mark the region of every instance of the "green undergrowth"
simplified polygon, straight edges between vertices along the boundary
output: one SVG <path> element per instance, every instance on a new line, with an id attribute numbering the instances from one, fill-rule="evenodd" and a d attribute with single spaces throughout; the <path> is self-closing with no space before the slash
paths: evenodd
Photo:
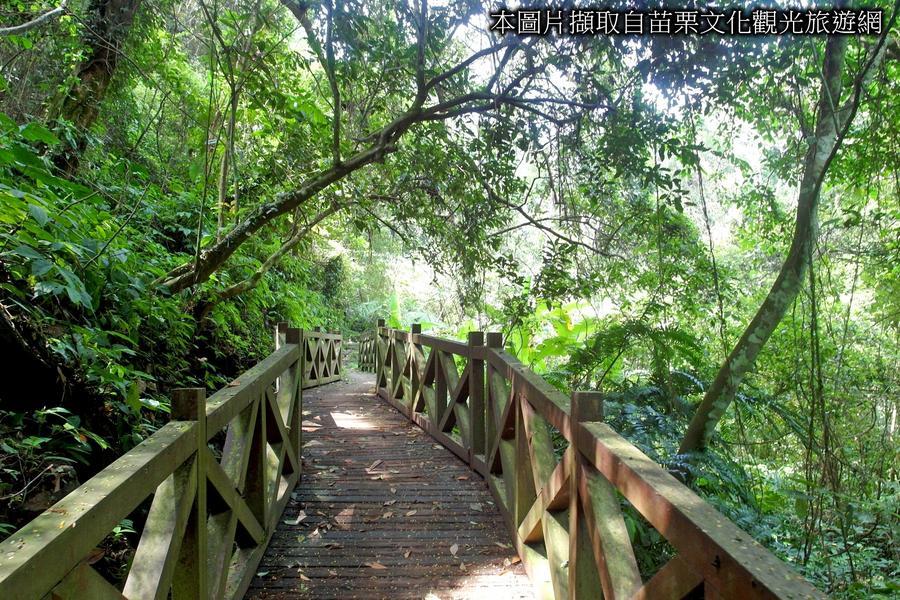
<path id="1" fill-rule="evenodd" d="M 217 303 L 200 322 L 195 309 L 205 299 L 202 292 L 185 298 L 160 294 L 152 282 L 180 261 L 190 260 L 191 228 L 171 223 L 188 223 L 197 219 L 193 195 L 170 180 L 168 190 L 151 180 L 138 164 L 112 157 L 97 165 L 90 182 L 65 179 L 53 166 L 53 149 L 61 143 L 57 133 L 35 122 L 20 126 L 0 114 L 0 290 L 7 319 L 59 368 L 60 397 L 11 396 L 4 390 L 0 418 L 0 536 L 6 536 L 103 466 L 151 435 L 169 417 L 168 391 L 174 387 L 198 385 L 214 391 L 272 351 L 272 328 L 283 319 L 298 327 L 345 328 L 346 258 L 306 251 L 287 260 L 258 286 L 237 299 Z M 264 239 L 236 258 L 236 275 L 254 268 L 278 241 Z M 66 397 L 65 389 L 82 389 L 80 397 Z"/>

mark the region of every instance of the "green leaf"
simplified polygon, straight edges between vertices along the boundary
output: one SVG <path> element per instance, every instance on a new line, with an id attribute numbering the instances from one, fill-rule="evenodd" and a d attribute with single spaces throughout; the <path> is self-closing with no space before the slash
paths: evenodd
<path id="1" fill-rule="evenodd" d="M 42 207 L 34 204 L 28 204 L 28 210 L 29 214 L 42 226 L 45 226 L 49 220 L 49 217 L 46 210 Z"/>
<path id="2" fill-rule="evenodd" d="M 34 122 L 30 122 L 21 129 L 20 133 L 23 138 L 30 141 L 41 142 L 51 145 L 55 145 L 60 143 L 60 141 L 55 134 L 41 124 Z"/>
<path id="3" fill-rule="evenodd" d="M 13 249 L 12 253 L 20 256 L 34 260 L 41 259 L 45 259 L 45 257 L 34 249 L 29 246 L 22 244 Z"/>
<path id="4" fill-rule="evenodd" d="M 43 258 L 34 259 L 31 264 L 31 273 L 36 277 L 40 277 L 44 275 L 51 270 L 53 266 L 52 262 Z"/>
<path id="5" fill-rule="evenodd" d="M 399 297 L 395 289 L 391 295 L 389 301 L 389 327 L 398 328 L 402 327 L 400 306 Z"/>
<path id="6" fill-rule="evenodd" d="M 90 296 L 87 292 L 81 279 L 71 271 L 65 268 L 57 266 L 57 270 L 66 282 L 65 290 L 69 298 L 74 304 L 82 306 L 92 311 L 92 300 Z"/>
<path id="7" fill-rule="evenodd" d="M 22 444 L 29 447 L 34 448 L 38 448 L 46 442 L 52 438 L 34 436 L 30 436 L 22 440 Z"/>
<path id="8" fill-rule="evenodd" d="M 3 113 L 0 113 L 0 128 L 4 133 L 16 130 L 17 126 L 15 122 L 10 117 Z"/>

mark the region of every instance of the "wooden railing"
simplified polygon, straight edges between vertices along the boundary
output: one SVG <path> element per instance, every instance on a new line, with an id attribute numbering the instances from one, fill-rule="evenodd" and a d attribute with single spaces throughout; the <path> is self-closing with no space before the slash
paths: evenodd
<path id="1" fill-rule="evenodd" d="M 366 332 L 359 337 L 358 354 L 358 369 L 361 371 L 374 373 L 376 365 L 376 337 L 374 332 Z"/>
<path id="2" fill-rule="evenodd" d="M 467 344 L 426 335 L 414 324 L 411 332 L 387 328 L 379 321 L 376 340 L 378 394 L 485 477 L 530 576 L 546 598 L 609 598 L 681 598 L 701 595 L 706 598 L 818 598 L 824 595 L 603 422 L 603 399 L 597 392 L 578 392 L 568 398 L 504 351 L 500 334 L 478 332 L 469 333 Z M 652 576 L 642 579 L 622 513 L 623 502 L 629 503 L 674 547 L 675 555 Z M 554 436 L 565 441 L 565 448 L 554 448 Z"/>
<path id="3" fill-rule="evenodd" d="M 291 328 L 281 322 L 275 332 L 276 351 L 207 399 L 203 388 L 180 389 L 173 391 L 170 422 L 0 544 L 0 598 L 68 600 L 118 598 L 242 598 L 300 474 L 302 388 L 333 380 L 339 375 L 340 336 Z M 96 549 L 112 530 L 152 495 L 152 502 L 122 590 L 112 584 L 91 565 L 97 555 Z"/>
<path id="4" fill-rule="evenodd" d="M 309 388 L 339 380 L 342 374 L 342 338 L 340 334 L 322 332 L 319 327 L 312 330 L 304 330 L 305 366 L 303 378 L 303 389 Z"/>

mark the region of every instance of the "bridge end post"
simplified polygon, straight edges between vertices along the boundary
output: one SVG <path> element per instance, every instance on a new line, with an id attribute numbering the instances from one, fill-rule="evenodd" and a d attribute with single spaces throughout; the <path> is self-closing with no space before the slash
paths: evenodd
<path id="1" fill-rule="evenodd" d="M 485 380 L 486 386 L 485 400 L 486 426 L 486 440 L 497 440 L 497 425 L 496 421 L 498 417 L 496 414 L 497 402 L 492 389 L 492 380 L 495 369 L 490 362 L 486 362 Z M 503 334 L 500 332 L 487 332 L 486 337 L 486 343 L 487 349 L 500 351 L 503 347 Z M 483 475 L 496 470 L 495 465 L 486 463 Z M 486 454 L 485 461 L 489 460 L 488 454 L 491 449 L 486 449 L 485 454 Z"/>
<path id="2" fill-rule="evenodd" d="M 485 420 L 485 364 L 482 347 L 485 343 L 485 336 L 483 331 L 470 331 L 468 335 L 469 356 L 470 366 L 468 387 L 469 391 L 469 401 L 471 420 L 469 448 L 470 467 L 479 472 L 483 472 L 483 465 L 486 453 L 485 445 L 486 441 Z"/>
<path id="3" fill-rule="evenodd" d="M 569 555 L 568 586 L 570 598 L 590 597 L 603 587 L 602 586 L 593 553 L 592 544 L 586 522 L 585 514 L 579 501 L 579 482 L 581 478 L 582 460 L 576 444 L 573 440 L 570 446 L 571 450 L 569 458 Z M 603 396 L 600 392 L 590 391 L 574 391 L 571 396 L 571 406 L 572 440 L 577 439 L 580 422 L 603 420 Z"/>
<path id="4" fill-rule="evenodd" d="M 296 328 L 287 328 L 285 335 L 285 343 L 300 345 L 301 355 L 289 370 L 292 374 L 290 380 L 292 398 L 288 421 L 290 449 L 297 460 L 296 464 L 301 464 L 300 460 L 301 436 L 301 424 L 303 389 L 302 381 L 303 377 L 303 357 L 306 351 L 302 346 L 302 329 Z"/>
<path id="5" fill-rule="evenodd" d="M 276 325 L 274 335 L 274 342 L 275 350 L 278 350 L 285 342 L 284 338 L 286 332 L 289 327 L 289 322 L 285 321 L 279 321 Z"/>
<path id="6" fill-rule="evenodd" d="M 180 421 L 195 421 L 197 434 L 195 459 L 197 487 L 195 491 L 194 501 L 182 541 L 178 561 L 172 581 L 172 597 L 199 598 L 208 598 L 207 563 L 208 548 L 207 543 L 207 462 L 208 458 L 206 426 L 206 393 L 204 388 L 177 388 L 172 391 L 170 419 Z"/>
<path id="7" fill-rule="evenodd" d="M 596 391 L 574 391 L 571 396 L 571 416 L 573 424 L 588 421 L 604 421 L 603 393 Z"/>

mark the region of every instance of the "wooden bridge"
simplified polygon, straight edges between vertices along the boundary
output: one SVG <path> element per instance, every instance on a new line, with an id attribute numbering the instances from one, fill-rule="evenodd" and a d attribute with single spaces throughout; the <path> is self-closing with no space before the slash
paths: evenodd
<path id="1" fill-rule="evenodd" d="M 359 346 L 360 372 L 342 375 L 340 335 L 278 326 L 273 354 L 207 399 L 203 389 L 174 390 L 171 422 L 0 544 L 0 599 L 161 598 L 526 598 L 816 598 L 824 595 L 603 423 L 603 399 L 597 392 L 578 392 L 567 398 L 504 351 L 500 334 L 472 332 L 466 343 L 387 328 L 381 323 Z M 640 573 L 622 514 L 622 505 L 630 505 L 671 544 L 667 562 L 655 573 Z M 94 567 L 109 533 L 127 516 L 140 525 L 140 540 L 126 573 L 117 584 Z"/>

